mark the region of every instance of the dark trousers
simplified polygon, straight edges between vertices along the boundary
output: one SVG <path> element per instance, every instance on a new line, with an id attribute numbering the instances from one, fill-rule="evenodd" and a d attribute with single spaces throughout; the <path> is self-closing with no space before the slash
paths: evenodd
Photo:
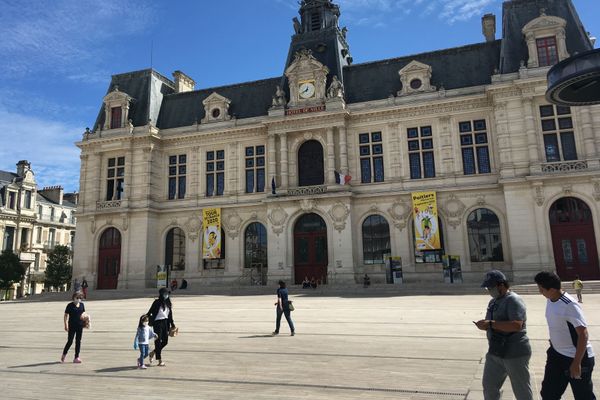
<path id="1" fill-rule="evenodd" d="M 82 334 L 83 328 L 81 327 L 73 327 L 69 326 L 68 335 L 68 340 L 63 350 L 63 354 L 67 354 L 73 342 L 74 337 L 75 339 L 75 358 L 79 357 L 80 353 L 81 345 Z"/>
<path id="2" fill-rule="evenodd" d="M 551 347 L 547 351 L 547 359 L 541 393 L 542 400 L 560 400 L 562 395 L 565 391 L 568 384 L 570 384 L 575 400 L 595 400 L 596 398 L 593 392 L 593 384 L 591 378 L 595 362 L 593 357 L 588 359 L 587 354 L 582 361 L 582 370 L 581 379 L 572 379 L 569 372 L 570 366 L 573 360 L 572 358 L 564 356 Z"/>
<path id="3" fill-rule="evenodd" d="M 294 332 L 294 326 L 293 321 L 292 321 L 290 312 L 289 307 L 285 307 L 283 308 L 285 309 L 281 310 L 278 305 L 276 308 L 277 312 L 276 324 L 276 328 L 275 332 L 279 333 L 281 320 L 282 315 L 285 315 L 285 317 L 288 323 L 291 332 Z"/>
<path id="4" fill-rule="evenodd" d="M 161 355 L 162 349 L 168 344 L 169 332 L 169 323 L 167 319 L 160 320 L 156 320 L 153 326 L 154 332 L 159 336 L 155 341 L 155 355 L 157 360 L 162 360 Z"/>

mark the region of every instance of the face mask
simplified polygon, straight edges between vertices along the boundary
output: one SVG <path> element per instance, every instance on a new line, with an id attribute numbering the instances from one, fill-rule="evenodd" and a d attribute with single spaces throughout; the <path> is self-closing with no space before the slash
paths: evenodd
<path id="1" fill-rule="evenodd" d="M 491 287 L 487 289 L 489 293 L 492 298 L 496 299 L 501 296 L 500 295 L 499 289 L 496 287 Z"/>
<path id="2" fill-rule="evenodd" d="M 145 327 L 148 326 L 148 322 L 143 322 L 143 326 Z"/>
<path id="3" fill-rule="evenodd" d="M 166 300 L 170 297 L 169 296 L 168 294 L 163 294 L 163 296 L 162 296 L 164 300 Z"/>
<path id="4" fill-rule="evenodd" d="M 75 299 L 74 302 L 74 304 L 78 305 L 79 303 L 80 305 L 81 300 L 79 299 Z"/>

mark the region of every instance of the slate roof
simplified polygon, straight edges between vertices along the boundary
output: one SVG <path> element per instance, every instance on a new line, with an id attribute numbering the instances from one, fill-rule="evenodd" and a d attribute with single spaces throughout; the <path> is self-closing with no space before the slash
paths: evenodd
<path id="1" fill-rule="evenodd" d="M 504 2 L 502 27 L 503 31 L 503 41 L 501 53 L 501 64 L 500 69 L 501 73 L 510 73 L 519 70 L 521 60 L 528 61 L 528 52 L 526 43 L 522 33 L 523 27 L 532 20 L 540 16 L 540 10 L 545 8 L 545 14 L 549 16 L 557 16 L 567 21 L 566 32 L 567 50 L 571 55 L 593 49 L 593 47 L 571 0 L 513 0 Z"/>
<path id="2" fill-rule="evenodd" d="M 4 185 L 8 184 L 12 182 L 15 177 L 19 176 L 15 173 L 0 170 L 0 184 Z"/>
<path id="3" fill-rule="evenodd" d="M 58 205 L 58 203 L 50 199 L 39 192 L 36 192 L 36 202 L 49 204 Z M 73 203 L 69 201 L 67 201 L 63 199 L 63 203 L 62 206 L 67 207 L 75 208 L 78 206 Z"/>

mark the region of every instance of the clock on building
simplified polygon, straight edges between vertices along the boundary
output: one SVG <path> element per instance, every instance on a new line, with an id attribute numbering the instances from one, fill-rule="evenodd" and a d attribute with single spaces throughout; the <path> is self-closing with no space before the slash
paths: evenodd
<path id="1" fill-rule="evenodd" d="M 299 83 L 299 97 L 302 99 L 309 99 L 315 96 L 315 87 L 314 80 L 310 80 L 312 81 L 304 81 Z"/>

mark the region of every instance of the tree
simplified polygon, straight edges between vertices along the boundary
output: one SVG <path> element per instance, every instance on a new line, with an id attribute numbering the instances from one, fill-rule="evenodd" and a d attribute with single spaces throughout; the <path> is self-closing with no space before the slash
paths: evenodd
<path id="1" fill-rule="evenodd" d="M 16 283 L 20 282 L 24 277 L 26 272 L 25 268 L 21 263 L 19 257 L 10 250 L 4 250 L 0 256 L 0 289 L 4 289 L 6 293 Z"/>
<path id="2" fill-rule="evenodd" d="M 72 277 L 71 255 L 68 246 L 58 245 L 50 252 L 47 262 L 47 266 L 45 274 L 45 283 L 50 286 L 57 287 L 61 286 L 70 282 Z"/>

